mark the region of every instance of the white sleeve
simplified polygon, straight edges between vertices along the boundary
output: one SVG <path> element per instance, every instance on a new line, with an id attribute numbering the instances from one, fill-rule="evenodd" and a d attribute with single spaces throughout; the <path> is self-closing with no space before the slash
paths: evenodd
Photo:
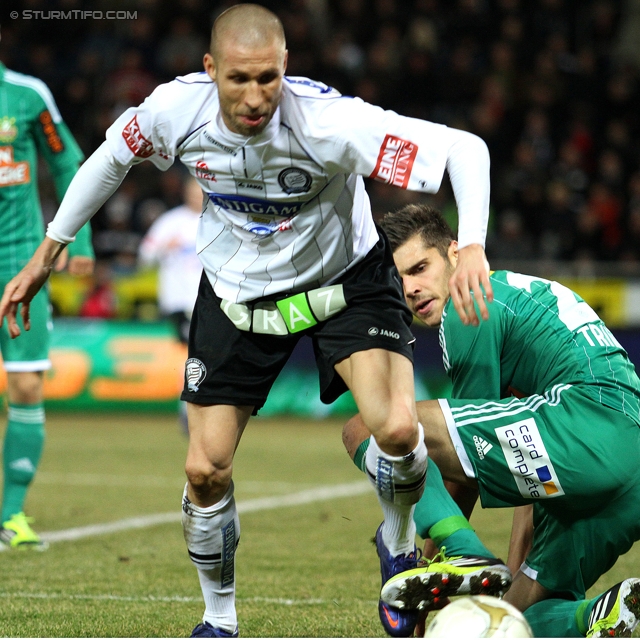
<path id="1" fill-rule="evenodd" d="M 453 141 L 450 146 L 446 165 L 458 209 L 458 247 L 462 248 L 471 244 L 479 244 L 485 246 L 489 213 L 490 187 L 490 162 L 489 153 L 486 143 L 479 137 L 464 131 L 448 128 L 448 133 Z"/>
<path id="2" fill-rule="evenodd" d="M 67 244 L 74 241 L 76 233 L 98 210 L 116 190 L 128 172 L 129 166 L 118 163 L 110 152 L 106 141 L 93 153 L 79 169 L 71 182 L 55 217 L 48 226 L 46 236 L 60 243 Z"/>
<path id="3" fill-rule="evenodd" d="M 311 136 L 322 160 L 327 166 L 354 173 L 405 189 L 434 193 L 439 190 L 445 169 L 449 174 L 459 213 L 459 245 L 463 247 L 469 244 L 478 243 L 484 246 L 488 222 L 490 185 L 488 149 L 483 140 L 473 134 L 423 120 L 403 116 L 367 103 L 358 98 L 343 98 L 315 102 L 317 116 L 310 126 Z"/>

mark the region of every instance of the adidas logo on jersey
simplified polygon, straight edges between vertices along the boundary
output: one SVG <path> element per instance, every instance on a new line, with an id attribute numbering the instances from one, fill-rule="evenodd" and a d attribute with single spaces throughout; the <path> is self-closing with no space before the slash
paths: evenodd
<path id="1" fill-rule="evenodd" d="M 493 448 L 493 445 L 482 438 L 477 436 L 473 436 L 473 440 L 476 447 L 477 453 L 480 460 L 483 460 L 488 452 Z"/>

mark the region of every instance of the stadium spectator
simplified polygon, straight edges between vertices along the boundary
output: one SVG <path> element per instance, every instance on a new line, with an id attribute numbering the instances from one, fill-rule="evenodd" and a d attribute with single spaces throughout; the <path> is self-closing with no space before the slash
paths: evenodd
<path id="1" fill-rule="evenodd" d="M 96 264 L 92 281 L 92 284 L 83 301 L 80 309 L 79 316 L 83 318 L 100 319 L 111 319 L 116 317 L 117 309 L 117 298 L 113 287 L 111 265 L 109 261 L 100 260 Z"/>
<path id="2" fill-rule="evenodd" d="M 20 271 L 44 236 L 44 230 L 37 186 L 38 155 L 46 161 L 55 185 L 58 198 L 62 199 L 83 157 L 74 139 L 64 123 L 50 91 L 40 79 L 13 72 L 0 63 L 0 281 L 2 287 Z M 45 433 L 45 416 L 43 400 L 43 374 L 51 365 L 48 352 L 51 322 L 47 290 L 43 289 L 33 298 L 31 318 L 24 326 L 31 329 L 30 333 L 11 341 L 6 325 L 0 327 L 0 346 L 8 381 L 8 422 L 3 443 L 3 488 L 0 515 L 0 550 L 22 548 L 45 549 L 45 545 L 31 527 L 32 519 L 25 516 L 24 507 L 29 486 L 34 479 L 44 445 Z M 91 274 L 94 259 L 89 225 L 84 225 L 78 234 L 78 244 L 69 249 L 69 272 L 78 275 Z"/>
<path id="3" fill-rule="evenodd" d="M 107 141 L 85 162 L 29 265 L 7 285 L 0 308 L 13 336 L 19 335 L 15 314 L 45 282 L 51 262 L 120 184 L 131 165 L 148 158 L 159 168 L 168 169 L 178 155 L 209 196 L 197 238 L 207 278 L 202 278 L 192 321 L 183 399 L 188 401 L 190 441 L 186 467 L 188 480 L 183 501 L 183 527 L 190 556 L 198 570 L 206 606 L 203 622 L 192 631 L 199 636 L 236 636 L 234 553 L 240 535 L 231 477 L 233 456 L 249 417 L 262 407 L 272 384 L 305 329 L 313 338 L 321 376 L 322 399 L 329 403 L 350 388 L 372 434 L 367 463 L 385 518 L 376 535 L 383 579 L 416 564 L 412 511 L 425 485 L 426 452 L 415 415 L 410 318 L 385 238 L 375 228 L 361 175 L 418 191 L 437 192 L 446 168 L 460 212 L 460 259 L 451 280 L 452 297 L 464 323 L 479 324 L 474 302 L 486 318 L 482 287 L 491 298 L 484 244 L 489 204 L 489 159 L 485 143 L 472 134 L 424 121 L 412 120 L 355 99 L 344 98 L 325 85 L 306 79 L 285 79 L 286 53 L 283 29 L 277 16 L 259 5 L 241 4 L 221 14 L 212 31 L 212 52 L 204 55 L 205 73 L 196 73 L 159 87 L 140 107 L 127 110 L 107 131 Z M 380 604 L 381 622 L 395 635 L 412 630 L 416 619 Z"/>
<path id="4" fill-rule="evenodd" d="M 525 134 L 527 114 L 533 110 L 545 117 L 552 153 L 539 178 L 546 183 L 551 180 L 565 143 L 571 142 L 581 156 L 581 168 L 589 184 L 579 190 L 584 194 L 597 177 L 597 161 L 607 148 L 619 153 L 626 177 L 640 168 L 640 160 L 632 142 L 639 133 L 640 64 L 632 45 L 637 27 L 632 4 L 597 0 L 578 2 L 552 0 L 536 3 L 513 0 L 446 2 L 440 0 L 372 1 L 366 0 L 272 0 L 269 7 L 279 12 L 291 34 L 289 73 L 320 77 L 346 95 L 356 95 L 401 113 L 462 128 L 486 138 L 492 155 L 493 204 L 498 216 L 506 209 L 517 207 L 533 237 L 538 257 L 543 246 L 545 229 L 536 222 L 534 203 L 547 188 L 537 184 L 525 194 L 526 204 L 501 199 L 501 177 L 518 170 L 515 149 Z M 153 13 L 140 7 L 135 20 L 66 21 L 64 38 L 55 37 L 54 22 L 17 20 L 4 23 L 6 34 L 3 55 L 19 71 L 46 75 L 77 140 L 87 154 L 100 145 L 105 130 L 119 113 L 112 96 L 104 105 L 104 93 L 124 52 L 138 50 L 148 85 L 170 80 L 170 70 L 162 70 L 166 50 L 177 51 L 175 30 L 183 29 L 182 39 L 192 44 L 207 37 L 212 17 L 235 2 L 229 0 L 211 5 L 203 0 L 185 2 L 153 3 Z M 159 179 L 150 173 L 135 173 L 146 195 L 156 190 Z M 597 258 L 616 261 L 624 249 L 620 246 Z M 95 228 L 105 227 L 104 210 L 96 216 Z M 453 72 L 468 79 L 462 83 L 451 82 Z M 66 4 L 53 1 L 51 8 L 64 8 Z M 396 72 L 383 70 L 389 62 Z M 421 201 L 435 205 L 427 196 Z M 459 101 L 450 96 L 464 94 Z"/>

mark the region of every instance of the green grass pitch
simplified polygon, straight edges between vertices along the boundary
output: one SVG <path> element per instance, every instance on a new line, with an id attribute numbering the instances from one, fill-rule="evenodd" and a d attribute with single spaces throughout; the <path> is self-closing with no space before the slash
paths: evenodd
<path id="1" fill-rule="evenodd" d="M 186 637 L 200 618 L 203 608 L 196 572 L 189 562 L 178 519 L 184 479 L 183 466 L 187 444 L 172 416 L 57 414 L 48 415 L 48 437 L 40 471 L 28 498 L 27 513 L 37 517 L 36 530 L 50 532 L 155 514 L 176 513 L 176 522 L 52 543 L 47 552 L 8 552 L 0 554 L 0 637 Z M 243 637 L 384 637 L 376 610 L 380 572 L 371 539 L 382 516 L 372 489 L 360 495 L 247 512 L 241 515 L 241 542 L 237 555 L 238 612 Z M 235 462 L 236 499 L 239 505 L 258 498 L 281 496 L 321 486 L 362 482 L 364 477 L 352 464 L 341 446 L 341 420 L 255 419 L 248 424 Z M 471 521 L 493 552 L 506 557 L 511 510 L 477 511 Z M 640 546 L 634 547 L 592 591 L 593 595 L 625 577 L 640 575 Z"/>

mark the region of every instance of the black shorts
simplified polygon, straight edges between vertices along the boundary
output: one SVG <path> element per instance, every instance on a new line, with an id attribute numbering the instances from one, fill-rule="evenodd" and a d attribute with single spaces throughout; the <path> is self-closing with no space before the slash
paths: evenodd
<path id="1" fill-rule="evenodd" d="M 254 414 L 264 405 L 271 387 L 300 339 L 305 336 L 312 338 L 320 380 L 320 398 L 329 405 L 348 389 L 333 367 L 336 363 L 356 352 L 378 348 L 402 354 L 413 361 L 413 336 L 410 330 L 412 315 L 405 303 L 401 283 L 386 236 L 379 229 L 380 239 L 365 258 L 348 270 L 335 284 L 342 284 L 347 307 L 336 315 L 302 332 L 282 336 L 262 334 L 239 330 L 221 309 L 221 300 L 214 292 L 207 276 L 203 273 L 191 322 L 188 358 L 182 400 L 200 405 L 221 404 L 254 407 Z M 272 297 L 261 300 L 278 300 Z"/>

